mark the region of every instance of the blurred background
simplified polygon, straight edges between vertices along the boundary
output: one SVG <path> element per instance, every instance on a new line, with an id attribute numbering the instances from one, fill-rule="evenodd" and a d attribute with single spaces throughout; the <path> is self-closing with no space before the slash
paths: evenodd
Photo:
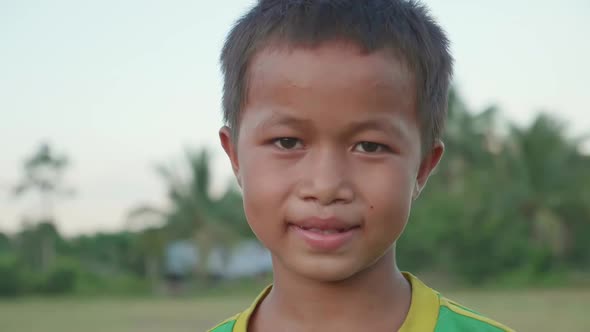
<path id="1" fill-rule="evenodd" d="M 195 1 L 148 1 L 0 0 L 0 330 L 13 332 L 36 331 L 202 331 L 245 307 L 270 280 L 270 254 L 258 244 L 247 226 L 241 208 L 241 198 L 216 135 L 221 123 L 221 77 L 217 60 L 225 37 L 237 17 L 253 4 L 253 0 Z M 590 166 L 589 63 L 590 3 L 586 0 L 546 1 L 496 1 L 492 2 L 424 0 L 449 35 L 457 65 L 446 137 L 447 154 L 413 210 L 410 223 L 398 245 L 400 267 L 411 271 L 451 297 L 521 331 L 588 331 L 590 327 Z"/>

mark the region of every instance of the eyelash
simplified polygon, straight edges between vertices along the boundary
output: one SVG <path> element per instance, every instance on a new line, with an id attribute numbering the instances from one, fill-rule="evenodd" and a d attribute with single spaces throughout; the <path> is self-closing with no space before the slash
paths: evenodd
<path id="1" fill-rule="evenodd" d="M 293 150 L 293 148 L 287 148 L 280 146 L 281 141 L 292 140 L 296 141 L 295 142 L 295 144 L 300 143 L 301 143 L 301 140 L 298 139 L 293 137 L 280 137 L 272 140 L 272 143 L 278 148 L 282 150 Z"/>
<path id="2" fill-rule="evenodd" d="M 355 145 L 355 149 L 356 151 L 356 147 L 362 146 L 364 144 L 372 144 L 376 145 L 377 151 L 371 152 L 365 152 L 361 151 L 362 153 L 366 153 L 373 154 L 387 152 L 391 152 L 391 149 L 387 146 L 383 144 L 378 143 L 369 141 L 363 141 L 356 144 Z"/>
<path id="3" fill-rule="evenodd" d="M 393 150 L 386 145 L 379 143 L 368 141 L 362 141 L 355 144 L 353 150 L 356 150 L 356 148 L 361 146 L 364 144 L 372 144 L 376 145 L 377 151 L 368 152 L 360 151 L 361 153 L 374 154 L 386 152 L 390 152 Z M 281 146 L 281 142 L 290 141 L 294 141 L 296 147 L 297 143 L 302 144 L 301 140 L 293 137 L 280 137 L 271 140 L 272 144 L 278 148 L 284 151 L 288 151 L 297 149 L 295 147 L 287 148 Z"/>

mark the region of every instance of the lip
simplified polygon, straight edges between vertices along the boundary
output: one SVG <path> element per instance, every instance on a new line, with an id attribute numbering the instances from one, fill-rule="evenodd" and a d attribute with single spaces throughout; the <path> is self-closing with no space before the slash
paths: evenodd
<path id="1" fill-rule="evenodd" d="M 319 229 L 323 231 L 328 230 L 341 231 L 345 231 L 352 228 L 358 227 L 358 224 L 349 223 L 337 218 L 323 218 L 314 217 L 310 218 L 304 219 L 295 222 L 290 223 L 301 228 L 306 229 Z"/>
<path id="2" fill-rule="evenodd" d="M 292 231 L 299 237 L 311 248 L 318 251 L 334 251 L 344 246 L 352 241 L 359 230 L 360 225 L 345 222 L 336 218 L 310 218 L 289 224 L 289 230 Z"/>

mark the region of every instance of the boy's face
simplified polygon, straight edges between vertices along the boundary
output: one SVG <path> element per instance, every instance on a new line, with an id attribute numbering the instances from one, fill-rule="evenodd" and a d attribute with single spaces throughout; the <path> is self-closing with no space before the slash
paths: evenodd
<path id="1" fill-rule="evenodd" d="M 421 155 L 414 75 L 395 57 L 385 51 L 363 54 L 353 45 L 333 41 L 314 48 L 266 48 L 256 55 L 249 65 L 249 87 L 241 118 L 237 142 L 233 142 L 228 128 L 222 128 L 220 135 L 223 146 L 231 160 L 234 171 L 243 190 L 245 212 L 250 226 L 260 240 L 272 253 L 275 269 L 322 281 L 343 280 L 358 274 L 382 259 L 401 234 L 409 215 L 411 203 L 440 159 L 443 148 L 441 144 Z"/>

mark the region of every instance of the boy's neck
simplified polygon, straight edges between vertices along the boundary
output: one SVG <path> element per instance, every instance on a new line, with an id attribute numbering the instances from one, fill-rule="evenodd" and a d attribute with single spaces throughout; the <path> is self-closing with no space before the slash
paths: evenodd
<path id="1" fill-rule="evenodd" d="M 273 288 L 258 309 L 253 323 L 258 327 L 252 330 L 265 332 L 267 327 L 277 326 L 290 327 L 299 331 L 324 330 L 354 331 L 371 330 L 378 331 L 382 329 L 392 331 L 401 326 L 408 312 L 411 298 L 411 287 L 400 271 L 396 267 L 393 249 L 377 261 L 373 266 L 351 278 L 340 282 L 321 282 L 310 280 L 283 270 L 279 266 L 275 270 L 275 276 Z"/>

